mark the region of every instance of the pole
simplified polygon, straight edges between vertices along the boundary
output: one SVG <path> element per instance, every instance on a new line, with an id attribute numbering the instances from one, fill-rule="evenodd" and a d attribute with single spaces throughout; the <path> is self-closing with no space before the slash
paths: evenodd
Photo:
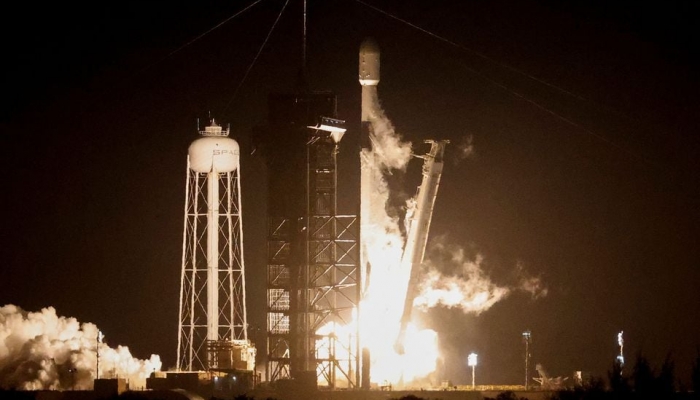
<path id="1" fill-rule="evenodd" d="M 96 379 L 100 379 L 99 370 L 99 361 L 100 357 L 99 352 L 99 347 L 103 340 L 104 336 L 100 330 L 99 329 L 97 334 L 96 341 Z"/>
<path id="2" fill-rule="evenodd" d="M 307 4 L 306 0 L 303 0 L 303 32 L 302 55 L 302 70 L 305 75 L 306 69 L 306 52 L 307 30 Z"/>
<path id="3" fill-rule="evenodd" d="M 472 389 L 475 390 L 475 365 L 472 365 Z"/>
<path id="4" fill-rule="evenodd" d="M 526 391 L 528 388 L 528 373 L 529 349 L 529 341 L 526 341 L 525 358 L 525 385 Z"/>
<path id="5" fill-rule="evenodd" d="M 207 197 L 208 206 L 207 215 L 207 245 L 206 249 L 207 263 L 207 340 L 212 341 L 219 340 L 219 244 L 220 205 L 219 190 L 219 172 L 212 166 L 212 170 L 207 175 L 207 182 L 208 186 Z M 213 361 L 208 356 L 208 362 Z"/>
<path id="6" fill-rule="evenodd" d="M 74 367 L 73 367 L 69 369 L 70 374 L 71 372 L 72 380 L 72 390 L 75 391 L 76 383 L 75 372 L 76 374 L 77 369 Z"/>
<path id="7" fill-rule="evenodd" d="M 477 354 L 473 352 L 469 354 L 468 359 L 468 365 L 472 367 L 472 390 L 475 390 L 475 368 L 477 364 Z"/>
<path id="8" fill-rule="evenodd" d="M 531 339 L 531 332 L 528 330 L 522 333 L 523 340 L 525 344 L 525 390 L 529 390 L 529 361 L 530 355 L 529 350 L 529 346 Z"/>

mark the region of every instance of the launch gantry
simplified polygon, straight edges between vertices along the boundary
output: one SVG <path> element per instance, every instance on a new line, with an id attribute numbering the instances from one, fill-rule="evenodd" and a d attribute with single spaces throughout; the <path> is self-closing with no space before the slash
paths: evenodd
<path id="1" fill-rule="evenodd" d="M 270 381 L 292 379 L 308 388 L 322 386 L 355 388 L 358 380 L 358 331 L 346 332 L 350 337 L 338 337 L 337 327 L 350 325 L 359 300 L 358 238 L 359 230 L 356 215 L 340 215 L 337 211 L 337 158 L 339 142 L 345 132 L 344 121 L 336 119 L 336 96 L 329 92 L 300 91 L 295 93 L 271 95 L 269 101 L 270 112 L 267 126 L 258 128 L 255 136 L 268 167 L 268 189 L 267 342 L 266 379 Z"/>

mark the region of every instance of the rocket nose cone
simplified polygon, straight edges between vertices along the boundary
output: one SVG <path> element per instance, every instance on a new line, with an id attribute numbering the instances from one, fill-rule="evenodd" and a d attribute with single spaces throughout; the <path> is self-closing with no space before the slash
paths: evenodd
<path id="1" fill-rule="evenodd" d="M 360 54 L 379 54 L 380 50 L 378 44 L 373 38 L 369 37 L 365 39 L 364 39 L 360 47 Z"/>
<path id="2" fill-rule="evenodd" d="M 379 81 L 380 71 L 380 56 L 379 47 L 375 41 L 371 38 L 366 38 L 362 43 L 360 47 L 359 58 L 359 80 L 362 86 L 371 85 L 377 85 Z"/>

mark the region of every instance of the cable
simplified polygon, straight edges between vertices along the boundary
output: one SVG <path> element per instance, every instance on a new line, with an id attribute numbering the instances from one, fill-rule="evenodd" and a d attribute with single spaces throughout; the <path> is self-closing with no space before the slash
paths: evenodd
<path id="1" fill-rule="evenodd" d="M 171 56 L 176 53 L 200 39 L 206 35 L 217 29 L 232 19 L 236 17 L 254 6 L 263 0 L 258 0 L 253 3 L 249 5 L 235 14 L 226 19 L 220 23 L 201 34 L 185 44 L 179 48 L 170 53 L 169 53 L 167 57 Z"/>
<path id="2" fill-rule="evenodd" d="M 587 101 L 587 99 L 581 96 L 555 85 L 545 81 L 507 64 L 500 62 L 477 51 L 438 35 L 412 23 L 369 4 L 361 0 L 354 0 L 374 10 L 412 27 L 439 40 L 458 48 L 473 54 L 483 59 L 487 60 L 504 68 L 519 74 L 556 90 L 583 101 Z"/>
<path id="3" fill-rule="evenodd" d="M 546 112 L 566 123 L 577 128 L 590 135 L 642 161 L 651 165 L 657 165 L 644 157 L 629 150 L 601 135 L 565 117 L 503 84 L 468 66 L 464 65 L 464 67 L 473 73 L 485 79 L 494 85 L 504 90 Z M 354 0 L 363 5 L 420 31 L 432 37 L 458 48 L 469 52 L 519 74 L 578 99 L 584 101 L 588 102 L 588 100 L 580 96 L 528 74 L 506 64 L 497 61 L 483 54 L 459 44 L 425 29 L 390 13 L 380 9 L 361 0 Z"/>
<path id="4" fill-rule="evenodd" d="M 188 42 L 171 52 L 167 55 L 161 59 L 148 65 L 137 72 L 135 75 L 141 74 L 152 67 L 162 62 L 205 36 L 215 30 L 219 28 L 231 20 L 235 18 L 248 10 L 259 3 L 264 0 L 256 0 L 256 1 L 247 6 L 241 10 L 232 15 L 213 27 L 204 32 Z"/>
<path id="5" fill-rule="evenodd" d="M 262 1 L 264 0 L 256 0 L 256 1 L 247 6 L 243 9 L 237 12 L 203 33 L 194 38 L 162 58 L 149 64 L 135 72 L 121 78 L 117 80 L 117 82 L 112 84 L 100 93 L 96 95 L 99 98 L 106 96 L 111 90 L 125 85 L 129 82 L 153 67 L 163 62 L 186 47 L 187 47 L 226 23 L 240 15 Z"/>
<path id="6" fill-rule="evenodd" d="M 227 103 L 223 110 L 222 115 L 226 113 L 226 111 L 231 104 L 232 103 L 247 77 L 269 39 L 274 29 L 281 17 L 289 2 L 289 0 L 286 1 L 263 42 L 254 58 L 251 63 L 248 67 L 243 77 L 239 83 L 230 99 Z"/>

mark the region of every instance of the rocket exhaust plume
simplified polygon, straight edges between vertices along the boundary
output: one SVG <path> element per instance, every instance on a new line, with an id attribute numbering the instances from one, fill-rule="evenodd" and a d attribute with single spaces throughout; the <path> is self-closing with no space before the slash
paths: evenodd
<path id="1" fill-rule="evenodd" d="M 460 307 L 465 312 L 478 314 L 505 297 L 516 288 L 499 286 L 491 282 L 480 266 L 480 260 L 471 262 L 458 252 L 447 258 L 449 265 L 460 273 L 446 274 L 440 262 L 428 261 L 422 264 L 427 271 L 420 270 L 420 260 L 416 264 L 417 255 L 409 262 L 402 262 L 410 237 L 404 237 L 401 223 L 416 222 L 417 199 L 410 199 L 407 214 L 403 219 L 402 212 L 388 212 L 390 192 L 386 177 L 397 171 L 404 171 L 413 155 L 411 143 L 403 140 L 381 108 L 377 91 L 379 80 L 379 47 L 369 38 L 361 44 L 359 57 L 359 79 L 362 86 L 361 181 L 361 298 L 358 323 L 360 327 L 362 347 L 368 350 L 372 382 L 384 382 L 405 387 L 435 372 L 439 355 L 436 332 L 430 329 L 419 329 L 411 319 L 411 311 L 415 306 L 424 309 L 434 307 Z M 527 284 L 533 294 L 541 291 L 538 280 L 521 277 L 519 283 Z M 472 139 L 468 138 L 460 149 L 462 158 L 473 154 Z M 411 284 L 412 269 L 415 275 Z M 453 248 L 442 247 L 447 252 Z M 411 286 L 416 291 L 408 293 Z M 401 345 L 396 347 L 398 337 Z"/>
<path id="2" fill-rule="evenodd" d="M 145 380 L 150 373 L 161 369 L 162 364 L 159 355 L 153 355 L 147 360 L 140 360 L 133 357 L 127 347 L 119 346 L 112 348 L 98 340 L 99 329 L 93 323 L 80 323 L 74 318 L 68 318 L 57 315 L 54 307 L 47 307 L 38 312 L 27 312 L 14 305 L 6 305 L 0 308 L 0 388 L 8 390 L 68 390 L 91 389 L 97 372 L 97 352 L 99 348 L 99 378 L 126 378 L 132 387 L 145 386 Z"/>

